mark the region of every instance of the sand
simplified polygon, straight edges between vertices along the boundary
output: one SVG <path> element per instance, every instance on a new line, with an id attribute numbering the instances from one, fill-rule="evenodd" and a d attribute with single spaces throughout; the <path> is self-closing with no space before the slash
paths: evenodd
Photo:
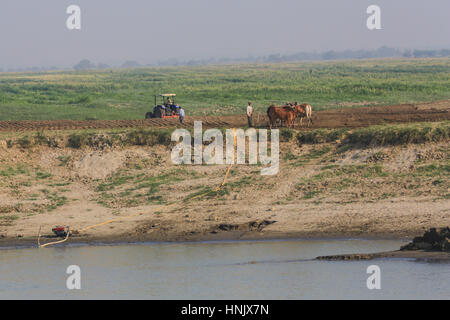
<path id="1" fill-rule="evenodd" d="M 4 148 L 0 154 L 0 218 L 0 246 L 36 245 L 39 226 L 44 236 L 42 242 L 53 241 L 51 228 L 57 225 L 69 226 L 75 233 L 69 239 L 69 243 L 86 242 L 197 241 L 204 240 L 299 238 L 411 238 L 430 228 L 450 225 L 450 201 L 448 197 L 448 173 L 419 174 L 417 168 L 424 165 L 446 163 L 448 156 L 448 143 L 388 147 L 376 147 L 350 150 L 337 154 L 338 143 L 299 146 L 295 141 L 282 143 L 280 171 L 277 176 L 260 176 L 260 166 L 235 165 L 222 193 L 188 201 L 189 196 L 207 187 L 214 188 L 220 185 L 227 169 L 227 165 L 174 166 L 170 160 L 170 148 L 161 146 L 141 146 L 98 149 L 81 149 L 38 147 L 29 149 Z M 367 175 L 365 167 L 381 166 L 386 175 Z M 119 220 L 84 232 L 75 231 L 111 219 Z M 356 172 L 340 175 L 333 171 L 342 168 L 356 168 Z M 311 157 L 318 150 L 330 150 L 319 157 Z M 318 178 L 319 174 L 327 170 L 330 175 Z"/>

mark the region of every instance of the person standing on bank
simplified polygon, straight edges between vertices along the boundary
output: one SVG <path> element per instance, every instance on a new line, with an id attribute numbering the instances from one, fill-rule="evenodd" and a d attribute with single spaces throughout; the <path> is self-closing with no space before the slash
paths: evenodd
<path id="1" fill-rule="evenodd" d="M 179 119 L 181 124 L 183 123 L 185 115 L 185 113 L 184 109 L 180 106 L 179 115 Z"/>
<path id="2" fill-rule="evenodd" d="M 247 109 L 248 125 L 250 127 L 252 127 L 252 118 L 253 110 L 252 103 L 250 100 L 248 103 Z"/>

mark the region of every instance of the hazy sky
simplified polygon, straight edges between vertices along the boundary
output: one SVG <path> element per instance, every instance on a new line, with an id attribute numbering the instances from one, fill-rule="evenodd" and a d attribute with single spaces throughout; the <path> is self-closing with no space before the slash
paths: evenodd
<path id="1" fill-rule="evenodd" d="M 16 0 L 0 0 L 0 67 L 71 66 L 84 58 L 113 65 L 121 64 L 126 60 L 134 60 L 146 64 L 170 58 L 191 59 L 214 57 L 240 57 L 265 55 L 275 53 L 291 53 L 303 51 L 314 51 L 377 48 L 384 45 L 399 48 L 450 48 L 450 0 L 221 0 Z M 369 31 L 366 26 L 367 15 L 366 8 L 372 4 L 380 5 L 382 30 Z M 67 30 L 66 25 L 66 8 L 73 3 L 81 8 L 81 30 Z"/>

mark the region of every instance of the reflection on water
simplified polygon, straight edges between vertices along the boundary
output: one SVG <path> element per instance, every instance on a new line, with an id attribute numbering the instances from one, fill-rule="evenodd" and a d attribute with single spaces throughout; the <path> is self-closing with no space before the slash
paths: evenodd
<path id="1" fill-rule="evenodd" d="M 402 298 L 427 298 L 450 299 L 450 265 L 422 263 L 405 260 L 386 260 L 343 262 L 311 261 L 315 256 L 346 253 L 386 251 L 396 249 L 403 243 L 398 241 L 384 240 L 373 241 L 361 240 L 325 240 L 299 241 L 206 242 L 200 243 L 151 243 L 135 245 L 58 247 L 42 249 L 10 249 L 0 250 L 0 299 L 20 298 L 103 299 L 109 298 L 118 299 L 297 299 L 326 298 L 337 299 L 362 298 L 379 299 Z M 381 266 L 382 290 L 368 290 L 366 286 L 366 268 L 373 263 Z M 66 290 L 66 268 L 70 265 L 78 265 L 81 269 L 81 290 Z"/>

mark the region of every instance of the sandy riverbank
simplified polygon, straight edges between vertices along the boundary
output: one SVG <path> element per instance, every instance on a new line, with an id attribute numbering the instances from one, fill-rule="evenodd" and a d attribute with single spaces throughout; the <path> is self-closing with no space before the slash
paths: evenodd
<path id="1" fill-rule="evenodd" d="M 339 141 L 315 144 L 301 144 L 293 137 L 281 143 L 280 170 L 276 176 L 260 176 L 260 165 L 238 165 L 233 168 L 223 189 L 213 190 L 222 183 L 227 165 L 175 166 L 170 159 L 170 147 L 156 144 L 151 146 L 117 146 L 108 144 L 103 136 L 94 141 L 93 146 L 78 148 L 69 148 L 54 139 L 51 146 L 46 145 L 23 147 L 0 142 L 0 246 L 19 245 L 36 245 L 38 229 L 41 225 L 43 236 L 51 235 L 51 228 L 56 225 L 70 226 L 74 231 L 108 220 L 116 221 L 72 235 L 69 242 L 108 242 L 174 241 L 304 238 L 411 238 L 430 228 L 450 225 L 450 201 L 448 197 L 448 164 L 449 154 L 448 141 L 432 143 L 368 147 L 346 146 Z M 202 198 L 193 198 L 199 193 L 207 193 Z"/>

